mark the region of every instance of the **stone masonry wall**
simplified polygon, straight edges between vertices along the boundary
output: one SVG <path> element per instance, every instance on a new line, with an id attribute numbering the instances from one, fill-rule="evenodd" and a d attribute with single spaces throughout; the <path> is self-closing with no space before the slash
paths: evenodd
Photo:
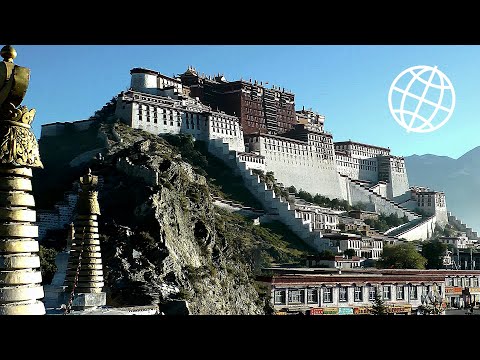
<path id="1" fill-rule="evenodd" d="M 63 201 L 58 203 L 54 206 L 54 210 L 45 210 L 37 209 L 37 223 L 39 231 L 38 241 L 40 242 L 44 239 L 46 234 L 48 230 L 63 229 L 64 226 L 70 224 L 73 220 L 73 213 L 76 205 L 77 199 L 77 192 L 70 191 L 65 193 Z"/>

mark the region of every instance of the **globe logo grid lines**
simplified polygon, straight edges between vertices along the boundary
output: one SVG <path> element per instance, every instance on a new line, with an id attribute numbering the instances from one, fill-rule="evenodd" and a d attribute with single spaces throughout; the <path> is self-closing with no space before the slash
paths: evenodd
<path id="1" fill-rule="evenodd" d="M 390 87 L 388 96 L 388 100 L 390 111 L 396 122 L 408 131 L 423 133 L 435 131 L 444 125 L 450 118 L 453 113 L 455 106 L 455 92 L 452 84 L 449 78 L 435 66 L 417 65 L 419 66 L 413 66 L 403 71 L 395 78 Z"/>

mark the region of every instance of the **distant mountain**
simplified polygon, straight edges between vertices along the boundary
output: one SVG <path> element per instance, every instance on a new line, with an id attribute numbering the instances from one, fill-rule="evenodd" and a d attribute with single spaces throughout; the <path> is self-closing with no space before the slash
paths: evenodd
<path id="1" fill-rule="evenodd" d="M 447 209 L 475 230 L 480 231 L 480 145 L 465 154 L 456 160 L 446 156 L 439 156 L 430 154 L 422 155 L 413 155 L 405 158 L 408 176 L 410 185 L 417 185 L 426 186 L 434 190 L 444 191 L 446 195 Z"/>

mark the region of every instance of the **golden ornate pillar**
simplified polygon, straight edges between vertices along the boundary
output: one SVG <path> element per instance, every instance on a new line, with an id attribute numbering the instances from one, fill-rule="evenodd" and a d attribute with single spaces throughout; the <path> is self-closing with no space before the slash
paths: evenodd
<path id="1" fill-rule="evenodd" d="M 81 191 L 80 191 L 77 203 L 77 213 L 75 224 L 74 238 L 71 246 L 65 283 L 68 299 L 73 309 L 83 309 L 93 307 L 106 305 L 106 295 L 102 290 L 104 283 L 100 243 L 98 231 L 98 222 L 97 216 L 101 214 L 97 198 L 98 194 L 96 188 L 98 184 L 98 177 L 93 175 L 89 169 L 87 174 L 80 178 Z M 74 297 L 70 297 L 73 289 Z"/>
<path id="2" fill-rule="evenodd" d="M 39 155 L 38 144 L 30 127 L 35 115 L 35 109 L 28 110 L 25 106 L 20 106 L 28 87 L 30 75 L 30 69 L 13 64 L 13 61 L 17 54 L 14 48 L 10 46 L 4 46 L 1 50 L 1 55 L 4 60 L 0 64 L 0 315 L 45 315 L 45 306 L 39 299 L 44 298 L 44 292 L 41 284 L 40 261 L 38 254 L 39 246 L 37 241 L 38 229 L 34 224 L 36 220 L 35 203 L 31 187 L 32 168 L 43 168 Z"/>

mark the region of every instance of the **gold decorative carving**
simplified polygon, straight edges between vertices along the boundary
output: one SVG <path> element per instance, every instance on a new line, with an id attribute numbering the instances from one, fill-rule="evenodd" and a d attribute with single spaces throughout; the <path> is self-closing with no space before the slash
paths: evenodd
<path id="1" fill-rule="evenodd" d="M 16 52 L 14 48 L 10 46 L 4 46 L 1 50 L 0 54 L 5 59 L 0 64 L 0 164 L 10 164 L 16 166 L 21 166 L 43 168 L 39 154 L 38 144 L 30 126 L 34 119 L 35 113 L 35 109 L 29 109 L 25 106 L 20 106 L 26 93 L 28 87 L 30 76 L 30 69 L 13 64 L 13 60 L 16 56 Z"/>
<path id="2" fill-rule="evenodd" d="M 10 164 L 18 166 L 23 166 L 43 168 L 43 165 L 40 160 L 38 144 L 31 130 L 20 126 L 13 126 L 9 124 L 3 124 L 6 122 L 0 120 L 0 163 L 5 164 Z"/>

